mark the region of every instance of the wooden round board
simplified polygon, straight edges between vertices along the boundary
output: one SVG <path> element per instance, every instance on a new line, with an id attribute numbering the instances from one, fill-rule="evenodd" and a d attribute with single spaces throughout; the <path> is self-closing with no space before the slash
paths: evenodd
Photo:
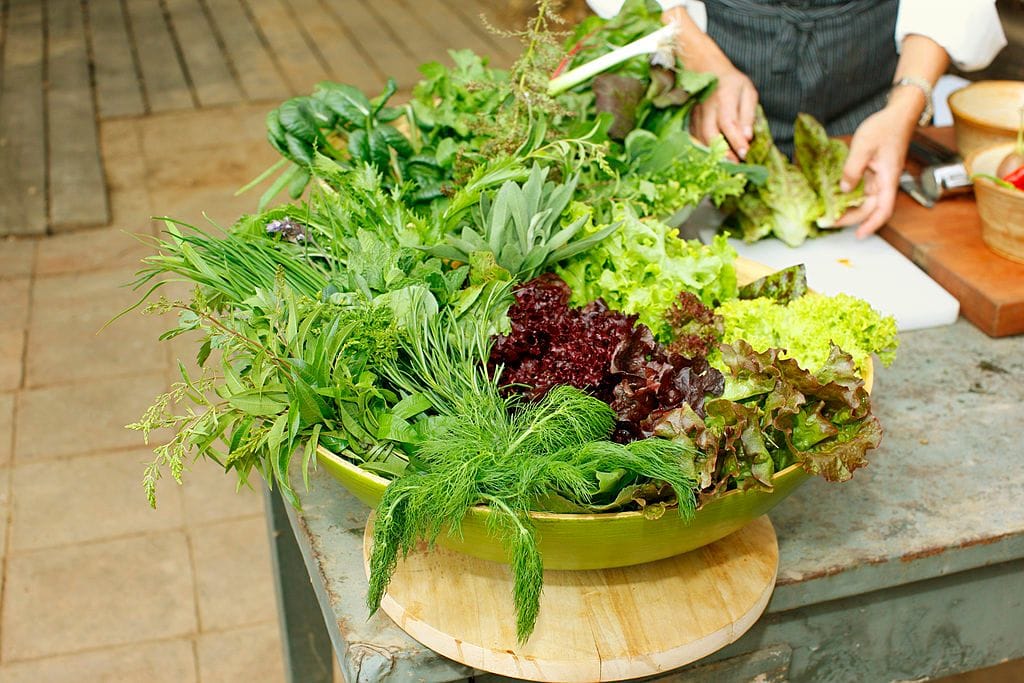
<path id="1" fill-rule="evenodd" d="M 536 681 L 580 682 L 611 681 L 649 676 L 689 664 L 735 641 L 756 622 L 768 603 L 776 581 L 778 549 L 774 528 L 764 515 L 728 537 L 690 553 L 642 565 L 593 571 L 546 571 L 537 628 L 525 646 L 517 645 L 509 565 L 486 561 L 438 547 L 429 551 L 425 545 L 399 563 L 381 607 L 398 625 L 419 642 L 442 655 L 472 667 L 497 674 Z M 373 522 L 372 514 L 364 535 L 364 556 L 367 573 Z"/>

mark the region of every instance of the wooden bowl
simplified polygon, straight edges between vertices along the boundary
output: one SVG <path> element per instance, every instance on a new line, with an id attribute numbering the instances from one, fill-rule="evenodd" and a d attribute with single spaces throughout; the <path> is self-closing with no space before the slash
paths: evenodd
<path id="1" fill-rule="evenodd" d="M 635 565 L 667 558 L 707 545 L 736 531 L 771 509 L 810 477 L 798 463 L 777 472 L 772 479 L 773 490 L 769 492 L 754 490 L 729 492 L 707 503 L 697 511 L 690 522 L 683 521 L 673 509 L 656 520 L 645 519 L 640 511 L 594 514 L 561 514 L 541 512 L 529 513 L 536 530 L 545 568 L 561 570 L 589 570 Z M 487 519 L 493 512 L 487 506 L 477 506 L 469 510 L 462 524 L 460 537 L 442 533 L 438 540 L 441 545 L 469 555 L 496 562 L 508 562 L 502 542 L 488 531 Z M 317 453 L 318 462 L 339 482 L 362 502 L 371 507 L 377 507 L 388 481 L 321 447 Z M 750 281 L 772 271 L 766 266 L 740 258 L 736 263 L 740 282 Z M 872 367 L 869 363 L 864 379 L 869 392 L 872 384 Z"/>
<path id="2" fill-rule="evenodd" d="M 976 178 L 973 183 L 976 202 L 982 225 L 982 238 L 988 247 L 998 254 L 1014 261 L 1024 263 L 1024 191 L 1002 187 L 985 178 Z M 992 146 L 975 152 L 967 158 L 965 164 L 970 174 L 996 174 L 996 170 L 1004 158 L 1015 150 L 1015 142 Z"/>
<path id="3" fill-rule="evenodd" d="M 966 157 L 978 150 L 1015 139 L 1020 122 L 1020 111 L 1024 104 L 1024 81 L 980 81 L 954 92 L 949 96 L 948 101 L 953 117 L 957 146 L 962 156 Z"/>

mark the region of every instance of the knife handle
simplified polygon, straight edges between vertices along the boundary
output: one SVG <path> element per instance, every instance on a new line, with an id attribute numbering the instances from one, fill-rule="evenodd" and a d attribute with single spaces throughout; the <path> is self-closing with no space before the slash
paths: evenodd
<path id="1" fill-rule="evenodd" d="M 943 145 L 919 133 L 915 133 L 909 145 L 909 155 L 924 166 L 941 166 L 951 164 L 962 160 L 959 154 Z"/>

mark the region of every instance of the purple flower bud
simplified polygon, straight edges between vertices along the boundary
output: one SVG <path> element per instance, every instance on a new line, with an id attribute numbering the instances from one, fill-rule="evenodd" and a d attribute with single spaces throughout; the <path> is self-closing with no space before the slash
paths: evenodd
<path id="1" fill-rule="evenodd" d="M 266 225 L 266 232 L 271 235 L 277 234 L 286 240 L 295 243 L 307 241 L 307 235 L 304 226 L 287 216 L 286 218 L 273 220 Z"/>

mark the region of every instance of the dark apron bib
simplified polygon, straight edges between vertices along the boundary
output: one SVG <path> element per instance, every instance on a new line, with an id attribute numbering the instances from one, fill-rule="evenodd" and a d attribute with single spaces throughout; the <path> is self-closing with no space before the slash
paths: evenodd
<path id="1" fill-rule="evenodd" d="M 705 0 L 708 18 L 708 32 L 737 68 L 749 76 L 756 86 L 774 137 L 782 150 L 792 155 L 793 120 L 799 112 L 810 113 L 823 123 L 831 135 L 849 135 L 868 116 L 883 107 L 894 76 L 898 56 L 893 40 L 899 0 L 812 0 L 781 2 L 766 0 Z"/>

